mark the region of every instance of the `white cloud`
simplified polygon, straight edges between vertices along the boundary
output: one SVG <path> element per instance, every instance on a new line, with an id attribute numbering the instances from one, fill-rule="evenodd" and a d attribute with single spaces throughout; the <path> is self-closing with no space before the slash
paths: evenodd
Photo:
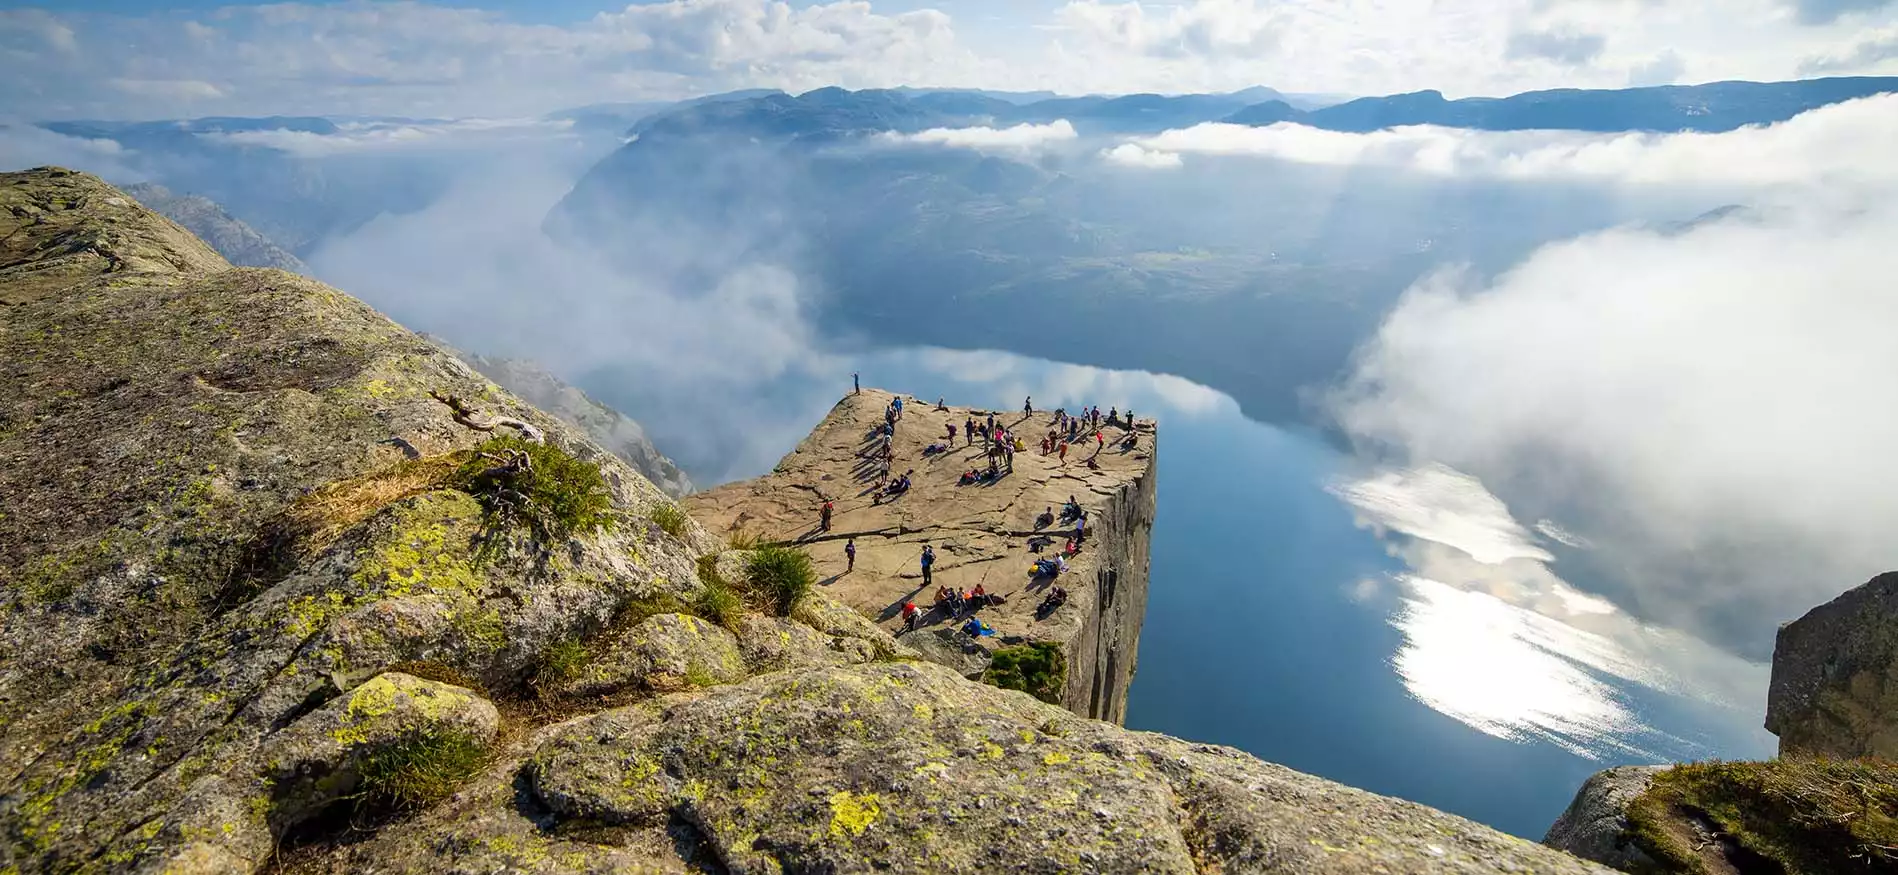
<path id="1" fill-rule="evenodd" d="M 508 140 L 542 142 L 561 135 L 573 127 L 570 121 L 550 121 L 535 119 L 460 119 L 440 122 L 396 123 L 377 122 L 340 124 L 335 133 L 319 133 L 278 129 L 199 134 L 202 139 L 278 149 L 304 157 L 319 157 L 360 152 L 426 148 L 486 148 Z"/>
<path id="2" fill-rule="evenodd" d="M 40 118 L 231 114 L 530 115 L 586 103 L 677 98 L 744 87 L 813 88 L 911 85 L 1049 89 L 1070 93 L 1221 91 L 1263 84 L 1294 92 L 1391 93 L 1434 87 L 1450 95 L 1501 94 L 1548 87 L 1619 87 L 1630 81 L 1784 79 L 1808 70 L 1868 73 L 1893 67 L 1874 35 L 1898 24 L 1898 7 L 1888 4 L 1809 24 L 1796 19 L 1785 0 L 1729 0 L 1720 4 L 1503 0 L 1451 6 L 1420 0 L 1190 0 L 1174 4 L 1075 0 L 1046 11 L 1020 4 L 1001 14 L 964 15 L 960 0 L 942 0 L 937 9 L 889 8 L 891 0 L 791 3 L 784 0 L 674 0 L 624 5 L 567 25 L 526 24 L 503 12 L 412 2 L 347 1 L 336 3 L 282 3 L 136 16 L 0 9 L 0 56 L 28 76 L 0 95 L 0 111 Z M 112 81 L 153 83 L 133 96 Z"/>
<path id="3" fill-rule="evenodd" d="M 187 79 L 148 79 L 114 78 L 107 81 L 113 89 L 131 95 L 186 103 L 223 97 L 227 94 L 224 89 L 206 81 Z"/>
<path id="4" fill-rule="evenodd" d="M 1048 124 L 1021 124 L 1006 128 L 983 127 L 937 128 L 910 134 L 885 133 L 880 136 L 890 142 L 923 144 L 972 149 L 985 152 L 1022 153 L 1032 152 L 1053 144 L 1076 140 L 1076 130 L 1066 119 L 1059 119 Z"/>
<path id="5" fill-rule="evenodd" d="M 1595 148 L 1547 150 L 1459 167 L 1506 167 L 1538 179 L 1567 174 L 1618 179 L 1652 189 L 1716 185 L 1754 208 L 1673 230 L 1618 229 L 1547 246 L 1502 276 L 1441 273 L 1414 286 L 1361 353 L 1354 374 L 1333 405 L 1341 424 L 1367 446 L 1405 461 L 1444 463 L 1472 474 L 1532 518 L 1555 516 L 1615 565 L 1601 585 L 1616 602 L 1649 620 L 1694 630 L 1758 659 L 1770 648 L 1773 627 L 1893 564 L 1889 535 L 1898 521 L 1898 353 L 1888 334 L 1898 309 L 1886 279 L 1898 273 L 1898 175 L 1878 144 L 1894 143 L 1894 102 L 1881 98 L 1812 112 L 1779 126 L 1722 134 L 1620 139 Z"/>
<path id="6" fill-rule="evenodd" d="M 1167 169 L 1181 167 L 1183 163 L 1181 156 L 1176 153 L 1152 150 L 1135 143 L 1124 143 L 1101 151 L 1102 158 L 1110 163 L 1131 167 L 1151 169 Z"/>
<path id="7" fill-rule="evenodd" d="M 1286 122 L 1264 127 L 1209 123 L 1131 141 L 1147 152 L 1257 157 L 1299 163 L 1335 165 L 1372 165 L 1441 176 L 1477 176 L 1529 181 L 1588 181 L 1630 187 L 1657 185 L 1744 186 L 1804 185 L 1821 179 L 1839 185 L 1886 184 L 1898 181 L 1898 163 L 1889 159 L 1889 145 L 1898 141 L 1898 95 L 1882 95 L 1824 107 L 1779 124 L 1720 133 L 1655 134 L 1651 133 L 1599 134 L 1559 131 L 1483 131 L 1415 125 L 1364 133 L 1334 132 Z"/>

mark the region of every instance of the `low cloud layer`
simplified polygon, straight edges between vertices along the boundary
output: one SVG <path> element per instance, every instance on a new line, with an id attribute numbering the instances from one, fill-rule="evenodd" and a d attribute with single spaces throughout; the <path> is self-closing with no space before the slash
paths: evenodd
<path id="1" fill-rule="evenodd" d="M 240 145 L 277 149 L 303 158 L 317 158 L 362 152 L 407 149 L 491 149 L 514 140 L 542 145 L 551 137 L 561 137 L 573 128 L 572 122 L 531 119 L 458 119 L 426 122 L 347 122 L 339 124 L 334 134 L 278 129 L 199 134 L 203 139 Z"/>
<path id="2" fill-rule="evenodd" d="M 1596 548 L 1575 562 L 1590 586 L 1641 618 L 1691 630 L 1758 660 L 1770 653 L 1773 628 L 1898 562 L 1890 538 L 1898 516 L 1898 347 L 1888 336 L 1898 312 L 1887 278 L 1898 274 L 1898 172 L 1872 143 L 1892 143 L 1898 102 L 1878 99 L 1819 110 L 1774 127 L 1716 135 L 1648 137 L 1597 148 L 1538 150 L 1450 167 L 1620 175 L 1648 186 L 1717 186 L 1747 207 L 1672 229 L 1622 228 L 1546 246 L 1502 276 L 1443 271 L 1414 286 L 1360 354 L 1354 373 L 1332 401 L 1338 420 L 1369 452 L 1404 463 L 1443 463 L 1474 475 L 1530 519 L 1551 518 Z"/>
<path id="3" fill-rule="evenodd" d="M 1065 118 L 1044 124 L 1025 123 L 1005 128 L 980 126 L 957 128 L 934 128 L 911 134 L 886 133 L 881 136 L 888 142 L 921 144 L 973 149 L 977 151 L 1018 155 L 1030 153 L 1051 145 L 1075 140 L 1078 132 Z"/>
<path id="4" fill-rule="evenodd" d="M 1888 185 L 1898 181 L 1898 163 L 1889 159 L 1890 144 L 1898 141 L 1898 95 L 1883 95 L 1822 107 L 1779 124 L 1720 133 L 1648 133 L 1598 134 L 1562 131 L 1483 131 L 1433 126 L 1409 126 L 1362 133 L 1329 131 L 1288 122 L 1262 127 L 1211 123 L 1130 140 L 1107 156 L 1120 164 L 1164 167 L 1162 156 L 1238 156 L 1333 166 L 1373 166 L 1443 177 L 1480 177 L 1529 182 L 1577 181 L 1622 186 L 1718 187 Z"/>

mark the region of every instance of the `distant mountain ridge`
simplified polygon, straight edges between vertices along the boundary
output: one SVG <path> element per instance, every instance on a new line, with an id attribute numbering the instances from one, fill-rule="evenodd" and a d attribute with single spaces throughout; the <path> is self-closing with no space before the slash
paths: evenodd
<path id="1" fill-rule="evenodd" d="M 1300 108 L 1274 90 L 1258 87 L 1226 94 L 1057 97 L 1023 103 L 976 91 L 950 90 L 820 88 L 797 96 L 776 92 L 745 99 L 683 104 L 642 118 L 633 130 L 640 136 L 691 136 L 715 131 L 763 137 L 819 141 L 874 132 L 912 133 L 936 127 L 1003 126 L 1069 121 L 1081 133 L 1150 132 L 1214 121 L 1259 126 L 1289 121 L 1328 130 L 1359 132 L 1389 127 L 1426 124 L 1492 130 L 1550 129 L 1592 131 L 1729 131 L 1746 125 L 1778 122 L 1819 106 L 1898 90 L 1898 77 L 1838 77 L 1773 83 L 1733 82 L 1607 90 L 1565 89 L 1524 93 L 1508 97 L 1448 99 L 1436 90 L 1358 99 L 1310 110 Z"/>

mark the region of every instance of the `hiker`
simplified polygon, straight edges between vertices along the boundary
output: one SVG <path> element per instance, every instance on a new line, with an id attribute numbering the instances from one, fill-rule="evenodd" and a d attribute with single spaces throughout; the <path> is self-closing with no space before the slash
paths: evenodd
<path id="1" fill-rule="evenodd" d="M 1045 528 L 1053 524 L 1056 519 L 1051 507 L 1044 508 L 1044 512 L 1036 518 L 1034 528 L 1038 530 Z"/>
<path id="2" fill-rule="evenodd" d="M 1058 453 L 1061 464 L 1065 465 L 1065 457 L 1066 457 L 1069 445 L 1068 441 L 1062 440 L 1059 445 Z"/>
<path id="3" fill-rule="evenodd" d="M 941 412 L 946 412 L 950 409 L 946 405 L 946 399 L 942 397 L 939 397 L 938 403 L 935 408 L 936 411 Z"/>
<path id="4" fill-rule="evenodd" d="M 901 608 L 901 615 L 904 621 L 904 631 L 914 631 L 922 613 L 913 602 L 906 601 Z"/>
<path id="5" fill-rule="evenodd" d="M 963 428 L 965 437 L 965 441 L 967 445 L 972 445 L 975 428 L 973 417 L 968 417 L 965 421 Z"/>
<path id="6" fill-rule="evenodd" d="M 1130 407 L 1125 413 L 1125 420 L 1126 426 L 1130 431 L 1136 428 L 1136 421 L 1133 412 Z"/>
<path id="7" fill-rule="evenodd" d="M 854 563 L 857 552 L 854 542 L 854 537 L 847 541 L 844 551 L 847 559 L 847 566 L 846 573 L 854 572 Z"/>
<path id="8" fill-rule="evenodd" d="M 947 452 L 949 448 L 947 444 L 933 443 L 924 449 L 923 456 L 931 456 Z"/>
<path id="9" fill-rule="evenodd" d="M 1032 403 L 1032 395 L 1025 398 L 1023 411 L 1025 416 L 1032 416 L 1033 412 Z"/>
<path id="10" fill-rule="evenodd" d="M 1061 556 L 1071 556 L 1078 555 L 1081 546 L 1072 538 L 1066 540 Z"/>
<path id="11" fill-rule="evenodd" d="M 993 636 L 996 632 L 978 617 L 971 616 L 968 621 L 962 628 L 963 632 L 973 638 Z"/>
<path id="12" fill-rule="evenodd" d="M 903 398 L 897 395 L 892 401 L 892 405 L 896 419 L 900 419 L 903 411 Z"/>
<path id="13" fill-rule="evenodd" d="M 932 546 L 924 544 L 920 560 L 923 583 L 926 587 L 932 583 L 932 567 L 935 560 L 935 554 Z"/>
<path id="14" fill-rule="evenodd" d="M 853 371 L 853 394 L 861 394 L 861 390 L 859 374 Z"/>
<path id="15" fill-rule="evenodd" d="M 1110 409 L 1107 420 L 1110 424 L 1118 421 L 1118 409 L 1110 405 Z"/>
<path id="16" fill-rule="evenodd" d="M 1095 436 L 1097 440 L 1097 453 L 1104 448 L 1104 435 L 1102 431 L 1097 430 Z"/>
<path id="17" fill-rule="evenodd" d="M 831 530 L 833 513 L 834 508 L 831 500 L 826 499 L 821 507 L 820 516 L 820 531 L 827 532 Z"/>
<path id="18" fill-rule="evenodd" d="M 1074 543 L 1080 544 L 1084 539 L 1086 519 L 1084 514 L 1076 519 L 1075 526 Z"/>
<path id="19" fill-rule="evenodd" d="M 956 427 L 954 423 L 950 423 L 946 425 L 947 432 L 946 437 L 948 442 L 952 444 L 957 431 Z"/>
<path id="20" fill-rule="evenodd" d="M 1059 586 L 1053 586 L 1042 602 L 1038 606 L 1036 612 L 1037 619 L 1043 619 L 1064 604 L 1068 596 L 1066 590 Z"/>

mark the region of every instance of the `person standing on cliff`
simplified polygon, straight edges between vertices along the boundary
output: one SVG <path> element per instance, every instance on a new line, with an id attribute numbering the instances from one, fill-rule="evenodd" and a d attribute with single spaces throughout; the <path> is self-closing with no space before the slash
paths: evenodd
<path id="1" fill-rule="evenodd" d="M 853 372 L 853 394 L 861 394 L 861 390 L 859 374 L 857 372 Z"/>
<path id="2" fill-rule="evenodd" d="M 846 573 L 854 572 L 854 562 L 856 557 L 857 549 L 854 543 L 854 538 L 848 539 L 844 550 L 847 561 L 847 566 Z"/>
<path id="3" fill-rule="evenodd" d="M 831 530 L 832 519 L 834 508 L 832 500 L 826 499 L 821 507 L 820 516 L 820 531 L 827 532 Z"/>
<path id="4" fill-rule="evenodd" d="M 935 556 L 932 545 L 924 544 L 920 561 L 923 583 L 926 588 L 932 583 L 932 567 L 935 560 Z"/>
<path id="5" fill-rule="evenodd" d="M 1032 403 L 1032 396 L 1026 396 L 1024 403 L 1024 416 L 1032 416 L 1033 412 Z"/>

